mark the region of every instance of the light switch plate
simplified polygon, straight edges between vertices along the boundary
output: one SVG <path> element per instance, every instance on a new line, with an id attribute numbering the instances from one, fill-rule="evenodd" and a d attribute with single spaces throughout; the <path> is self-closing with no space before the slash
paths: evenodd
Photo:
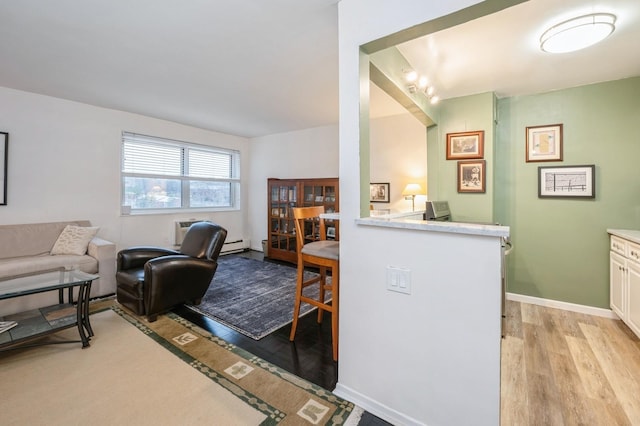
<path id="1" fill-rule="evenodd" d="M 404 268 L 400 268 L 391 266 L 387 266 L 387 288 L 388 290 L 402 293 L 407 294 L 411 294 L 411 270 Z"/>

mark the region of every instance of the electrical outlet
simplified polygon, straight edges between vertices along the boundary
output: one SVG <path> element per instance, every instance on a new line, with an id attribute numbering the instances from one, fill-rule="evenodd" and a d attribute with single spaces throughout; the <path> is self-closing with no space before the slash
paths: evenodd
<path id="1" fill-rule="evenodd" d="M 400 268 L 391 266 L 387 266 L 387 290 L 408 294 L 412 293 L 411 292 L 411 270 L 404 268 Z"/>

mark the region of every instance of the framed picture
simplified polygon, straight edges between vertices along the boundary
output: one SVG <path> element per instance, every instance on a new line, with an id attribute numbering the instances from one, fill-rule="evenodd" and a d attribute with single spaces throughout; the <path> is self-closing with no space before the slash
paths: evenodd
<path id="1" fill-rule="evenodd" d="M 595 198 L 595 165 L 583 165 L 581 166 L 538 167 L 538 198 Z"/>
<path id="2" fill-rule="evenodd" d="M 448 133 L 447 135 L 446 160 L 458 159 L 480 159 L 484 157 L 484 131 L 473 131 L 471 132 Z"/>
<path id="3" fill-rule="evenodd" d="M 459 193 L 484 193 L 486 190 L 485 181 L 486 183 L 486 160 L 477 160 L 475 161 L 458 161 L 457 165 L 458 171 L 458 185 L 457 185 Z"/>
<path id="4" fill-rule="evenodd" d="M 8 157 L 8 133 L 0 132 L 0 205 L 7 205 L 7 179 Z"/>
<path id="5" fill-rule="evenodd" d="M 563 124 L 553 124 L 555 125 L 533 126 L 526 128 L 526 162 L 562 161 L 562 148 Z"/>
<path id="6" fill-rule="evenodd" d="M 389 192 L 390 184 L 388 183 L 370 183 L 370 202 L 390 203 L 390 196 Z"/>

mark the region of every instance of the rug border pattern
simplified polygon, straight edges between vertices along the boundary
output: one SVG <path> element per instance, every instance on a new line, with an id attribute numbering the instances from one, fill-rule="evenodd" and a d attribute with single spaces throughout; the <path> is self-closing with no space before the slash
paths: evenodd
<path id="1" fill-rule="evenodd" d="M 208 331 L 169 311 L 165 316 L 196 333 L 201 337 L 240 357 L 258 368 L 262 369 L 319 399 L 336 406 L 336 410 L 326 424 L 345 424 L 352 413 L 357 412 L 357 407 L 352 403 L 339 397 L 327 390 L 290 373 L 262 359 L 239 347 L 213 335 Z M 92 314 L 110 309 L 183 361 L 240 399 L 248 405 L 267 416 L 261 425 L 276 425 L 286 418 L 287 414 L 244 389 L 223 375 L 194 358 L 157 333 L 131 314 L 114 303 L 113 305 L 92 310 Z"/>

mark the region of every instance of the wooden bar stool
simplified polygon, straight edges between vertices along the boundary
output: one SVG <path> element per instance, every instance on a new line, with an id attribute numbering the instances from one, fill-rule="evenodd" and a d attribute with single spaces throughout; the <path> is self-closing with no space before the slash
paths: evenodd
<path id="1" fill-rule="evenodd" d="M 324 205 L 315 207 L 293 208 L 295 223 L 297 247 L 297 277 L 296 294 L 290 340 L 293 341 L 295 336 L 301 303 L 308 303 L 318 308 L 318 324 L 322 321 L 323 311 L 331 312 L 332 322 L 332 335 L 333 357 L 334 361 L 338 361 L 338 329 L 339 287 L 339 242 L 326 240 L 326 232 L 324 219 L 320 218 L 320 214 L 324 213 Z M 303 289 L 314 284 L 319 284 L 319 295 L 317 300 L 303 295 Z M 318 267 L 320 273 L 305 281 L 304 271 L 306 266 Z M 325 291 L 330 291 L 332 298 L 330 304 L 325 302 Z M 327 283 L 327 269 L 331 270 L 331 280 Z"/>

